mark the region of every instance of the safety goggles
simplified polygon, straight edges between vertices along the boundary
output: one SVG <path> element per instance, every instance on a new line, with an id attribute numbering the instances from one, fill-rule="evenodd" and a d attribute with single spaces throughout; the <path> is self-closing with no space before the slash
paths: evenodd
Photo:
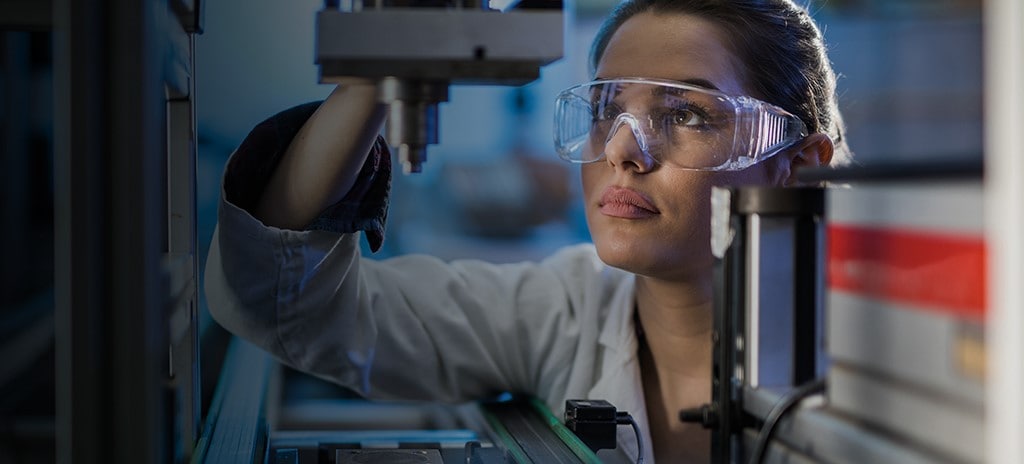
<path id="1" fill-rule="evenodd" d="M 733 96 L 693 85 L 667 80 L 640 78 L 618 78 L 595 81 L 575 86 L 561 92 L 556 101 L 554 126 L 556 150 L 561 158 L 574 163 L 588 163 L 604 159 L 607 146 L 612 143 L 621 129 L 627 129 L 644 155 L 665 166 L 692 170 L 719 171 L 742 170 L 774 155 L 807 135 L 805 124 L 799 118 L 776 106 L 747 96 Z"/>

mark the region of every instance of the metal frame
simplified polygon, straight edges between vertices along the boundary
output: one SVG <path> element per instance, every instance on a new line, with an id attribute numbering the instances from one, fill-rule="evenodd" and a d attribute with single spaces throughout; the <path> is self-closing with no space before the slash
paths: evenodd
<path id="1" fill-rule="evenodd" d="M 733 240 L 722 259 L 718 263 L 721 298 L 716 298 L 716 353 L 714 370 L 713 397 L 722 413 L 718 431 L 713 438 L 712 459 L 716 462 L 726 462 L 745 457 L 742 445 L 743 429 L 753 426 L 766 415 L 753 415 L 745 406 L 746 390 L 752 382 L 751 374 L 759 368 L 760 341 L 758 337 L 760 313 L 769 305 L 790 304 L 789 355 L 789 387 L 796 387 L 816 378 L 818 343 L 817 321 L 822 309 L 821 253 L 823 236 L 824 190 L 820 188 L 743 187 L 728 189 L 729 224 Z M 788 280 L 789 288 L 761 289 L 761 262 L 762 234 L 768 230 L 766 221 L 780 219 L 782 230 L 792 252 L 792 278 Z M 778 290 L 781 298 L 766 298 L 766 290 Z"/>
<path id="2" fill-rule="evenodd" d="M 280 366 L 264 351 L 234 336 L 226 354 L 216 392 L 211 404 L 192 462 L 199 463 L 256 463 L 264 461 L 269 440 L 268 414 L 274 402 L 275 382 L 279 381 Z"/>
<path id="3" fill-rule="evenodd" d="M 15 30 L 48 30 L 52 27 L 53 17 L 53 0 L 0 0 L 0 29 Z"/>
<path id="4" fill-rule="evenodd" d="M 794 283 L 814 281 L 813 288 L 823 292 L 821 277 L 822 236 L 811 227 L 820 220 L 809 221 L 815 214 L 824 217 L 821 198 L 799 207 L 800 200 L 790 201 L 791 207 L 785 207 L 780 197 L 760 188 L 718 189 L 716 195 L 726 192 L 727 201 L 719 201 L 715 207 L 729 209 L 729 247 L 720 251 L 716 279 L 716 293 L 715 352 L 713 410 L 719 412 L 713 440 L 713 461 L 718 462 L 735 462 L 747 459 L 745 452 L 753 448 L 761 422 L 790 388 L 799 384 L 814 370 L 815 360 L 794 351 L 793 385 L 778 387 L 755 386 L 750 383 L 749 373 L 757 359 L 749 354 L 755 349 L 752 334 L 757 328 L 751 320 L 750 310 L 742 309 L 761 293 L 749 280 L 758 280 L 761 273 L 743 267 L 760 265 L 755 259 L 761 219 L 771 214 L 784 213 L 783 208 L 796 215 L 792 230 L 797 242 L 805 245 L 794 247 Z M 765 462 L 932 462 L 952 459 L 949 455 L 894 434 L 863 426 L 840 413 L 834 405 L 809 402 L 793 411 L 780 422 L 768 447 Z M 916 185 L 934 177 L 942 181 L 980 180 L 980 170 L 975 163 L 960 172 L 942 169 L 907 177 L 884 174 L 868 181 L 896 182 L 893 187 Z M 813 316 L 812 308 L 823 303 L 822 294 L 816 296 L 803 292 L 795 285 L 793 304 L 795 312 Z M 987 430 L 1016 436 L 1018 430 L 1000 423 Z M 1017 440 L 997 441 L 988 435 L 989 446 L 1018 447 Z M 795 335 L 811 329 L 810 323 L 796 321 L 793 327 Z M 823 175 L 850 179 L 853 174 L 841 170 Z M 1002 412 L 1003 420 L 1017 418 L 1021 411 L 1011 410 Z M 814 343 L 817 338 L 805 337 L 803 343 Z M 1005 392 L 1008 397 L 1019 396 L 1019 391 Z M 1010 450 L 1011 459 L 1004 462 L 1016 462 L 1017 458 Z M 1012 327 L 1006 331 L 1019 331 L 1020 327 Z M 800 218 L 800 211 L 809 216 Z M 981 433 L 980 426 L 973 433 Z M 799 196 L 799 191 L 788 192 Z"/>
<path id="5" fill-rule="evenodd" d="M 747 221 L 731 212 L 733 190 L 727 190 L 729 201 L 725 206 L 730 208 L 726 214 L 728 227 L 732 242 L 714 266 L 715 284 L 713 344 L 712 389 L 711 411 L 715 414 L 713 420 L 704 420 L 704 427 L 713 429 L 711 444 L 711 462 L 731 462 L 736 452 L 733 435 L 747 426 L 752 420 L 744 415 L 742 403 L 742 376 L 736 383 L 736 374 L 746 371 L 743 367 L 746 356 L 746 339 L 741 335 L 745 333 L 745 303 L 747 298 L 745 282 L 746 274 L 745 261 L 748 252 L 744 240 L 735 238 L 747 236 Z"/>
<path id="6" fill-rule="evenodd" d="M 55 111 L 55 274 L 57 375 L 57 462 L 183 462 L 189 458 L 198 432 L 198 359 L 196 330 L 195 153 L 191 39 L 167 3 L 156 0 L 115 0 L 92 2 L 54 0 L 53 7 Z M 181 321 L 172 335 L 172 320 Z"/>
<path id="7" fill-rule="evenodd" d="M 0 218 L 10 224 L 17 224 L 29 217 L 30 203 L 25 199 L 31 192 L 31 185 L 25 174 L 29 172 L 28 156 L 32 124 L 25 114 L 32 101 L 26 89 L 31 88 L 32 71 L 29 62 L 29 33 L 11 34 L 0 26 L 0 69 L 3 73 L 0 82 L 0 97 L 6 103 L 0 109 L 0 162 L 8 174 L 0 190 Z M 28 276 L 24 269 L 25 263 L 35 258 L 35 248 L 16 245 L 31 243 L 34 232 L 30 226 L 24 224 L 20 227 L 4 227 L 0 232 L 0 240 L 5 244 L 16 244 L 9 247 L 4 259 L 0 263 L 0 307 L 14 303 L 15 290 L 27 287 L 25 280 Z M 7 12 L 0 10 L 0 18 Z"/>
<path id="8" fill-rule="evenodd" d="M 167 168 L 166 183 L 167 233 L 167 250 L 164 260 L 164 270 L 170 281 L 167 304 L 171 368 L 169 384 L 174 393 L 175 424 L 180 434 L 177 453 L 181 457 L 188 457 L 198 437 L 201 418 L 201 384 L 199 358 L 198 276 L 196 194 L 197 141 L 194 98 L 195 92 L 195 81 L 191 73 L 194 68 L 194 36 L 188 33 L 176 22 L 172 21 L 173 33 L 174 62 L 170 65 L 171 73 L 167 80 Z M 184 84 L 183 88 L 175 89 L 173 83 Z"/>

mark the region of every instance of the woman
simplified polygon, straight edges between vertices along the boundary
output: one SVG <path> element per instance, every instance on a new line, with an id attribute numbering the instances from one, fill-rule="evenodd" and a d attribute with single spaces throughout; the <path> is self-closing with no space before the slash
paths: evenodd
<path id="1" fill-rule="evenodd" d="M 583 198 L 593 243 L 569 247 L 541 262 L 498 266 L 476 261 L 443 262 L 427 256 L 408 256 L 382 261 L 360 259 L 356 232 L 364 230 L 373 247 L 380 246 L 390 171 L 387 151 L 375 138 L 383 117 L 372 84 L 362 82 L 339 86 L 325 102 L 288 110 L 257 127 L 231 158 L 226 170 L 220 220 L 208 261 L 206 287 L 212 314 L 226 328 L 260 345 L 285 362 L 373 397 L 465 401 L 506 390 L 535 394 L 558 412 L 569 398 L 605 399 L 636 417 L 643 431 L 647 462 L 698 462 L 708 460 L 709 433 L 677 419 L 678 411 L 710 400 L 712 293 L 709 236 L 710 188 L 715 185 L 757 184 L 790 185 L 799 167 L 835 164 L 845 159 L 833 74 L 819 31 L 805 10 L 786 0 L 629 0 L 611 14 L 595 40 L 591 58 L 596 81 L 564 91 L 557 102 L 556 146 L 564 159 L 582 163 Z M 633 439 L 624 432 L 619 445 L 635 453 Z"/>

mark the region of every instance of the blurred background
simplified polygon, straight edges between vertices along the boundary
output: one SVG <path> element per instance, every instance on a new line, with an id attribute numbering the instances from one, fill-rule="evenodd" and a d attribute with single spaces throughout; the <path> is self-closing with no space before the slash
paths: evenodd
<path id="1" fill-rule="evenodd" d="M 422 174 L 394 176 L 392 204 L 384 246 L 375 259 L 406 253 L 429 253 L 445 258 L 477 257 L 501 262 L 541 258 L 562 245 L 589 240 L 579 203 L 577 169 L 563 164 L 552 151 L 552 103 L 558 90 L 588 79 L 586 54 L 601 18 L 616 2 L 605 0 L 576 0 L 568 17 L 565 58 L 544 68 L 540 80 L 522 87 L 452 87 L 449 102 L 440 105 L 440 144 L 431 147 Z M 839 80 L 840 105 L 845 115 L 849 143 L 859 161 L 979 158 L 982 152 L 982 51 L 981 0 L 815 0 L 808 4 L 823 30 Z M 53 71 L 51 34 L 27 24 L 0 29 L 0 156 L 4 170 L 0 191 L 0 359 L 17 361 L 0 364 L 0 463 L 53 461 L 54 369 Z M 252 127 L 272 114 L 298 104 L 325 98 L 332 86 L 318 84 L 313 58 L 314 14 L 323 2 L 312 0 L 213 0 L 205 3 L 205 31 L 196 41 L 196 89 L 198 128 L 198 255 L 204 260 L 215 223 L 220 178 L 226 160 Z M 205 301 L 200 290 L 201 315 Z"/>

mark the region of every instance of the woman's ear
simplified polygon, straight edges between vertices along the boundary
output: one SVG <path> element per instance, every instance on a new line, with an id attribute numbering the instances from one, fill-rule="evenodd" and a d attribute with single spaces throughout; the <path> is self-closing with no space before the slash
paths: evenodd
<path id="1" fill-rule="evenodd" d="M 831 161 L 835 147 L 830 137 L 822 133 L 815 133 L 806 137 L 792 147 L 780 154 L 783 158 L 781 177 L 785 186 L 791 186 L 797 183 L 796 171 L 801 168 L 827 166 Z"/>

